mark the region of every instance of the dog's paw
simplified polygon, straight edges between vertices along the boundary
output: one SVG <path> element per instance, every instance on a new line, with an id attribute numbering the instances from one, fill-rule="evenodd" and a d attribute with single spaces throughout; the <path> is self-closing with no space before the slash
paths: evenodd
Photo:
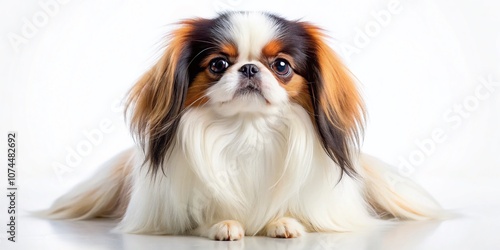
<path id="1" fill-rule="evenodd" d="M 208 237 L 211 239 L 221 241 L 233 241 L 242 239 L 244 236 L 244 230 L 242 226 L 238 221 L 232 220 L 226 220 L 218 223 L 212 226 L 209 230 L 209 232 Z"/>
<path id="2" fill-rule="evenodd" d="M 295 238 L 305 234 L 305 230 L 303 226 L 295 219 L 287 217 L 284 217 L 272 222 L 266 226 L 267 236 L 275 238 Z"/>

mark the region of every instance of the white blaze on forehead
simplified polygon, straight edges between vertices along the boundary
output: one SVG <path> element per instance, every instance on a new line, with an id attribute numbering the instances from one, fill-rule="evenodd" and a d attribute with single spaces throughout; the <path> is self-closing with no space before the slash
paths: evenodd
<path id="1" fill-rule="evenodd" d="M 278 28 L 275 22 L 271 18 L 264 14 L 256 12 L 252 12 L 248 13 L 235 13 L 230 16 L 228 27 L 229 36 L 235 43 L 238 49 L 239 57 L 240 60 L 249 60 L 259 58 L 261 54 L 262 48 L 274 38 L 277 36 Z"/>

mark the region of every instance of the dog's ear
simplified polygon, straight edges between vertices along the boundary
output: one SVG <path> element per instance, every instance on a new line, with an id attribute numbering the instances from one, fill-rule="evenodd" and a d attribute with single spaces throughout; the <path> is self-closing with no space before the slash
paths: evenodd
<path id="1" fill-rule="evenodd" d="M 311 46 L 308 52 L 309 60 L 308 79 L 308 85 L 310 93 L 314 116 L 312 118 L 319 137 L 326 152 L 335 163 L 339 165 L 341 169 L 351 176 L 356 173 L 352 160 L 353 156 L 358 147 L 360 138 L 363 131 L 363 125 L 365 118 L 365 111 L 363 102 L 355 83 L 350 73 L 330 47 L 325 43 L 324 36 L 320 28 L 308 23 L 302 23 L 303 26 L 307 33 L 309 42 Z"/>
<path id="2" fill-rule="evenodd" d="M 161 59 L 138 81 L 130 91 L 126 105 L 126 112 L 130 117 L 130 124 L 132 132 L 141 146 L 145 154 L 145 163 L 148 163 L 152 172 L 156 173 L 161 166 L 165 157 L 175 140 L 175 135 L 181 116 L 189 85 L 190 78 L 188 70 L 189 58 L 190 54 L 189 37 L 197 20 L 188 20 L 180 23 L 180 27 L 171 33 L 170 40 Z"/>

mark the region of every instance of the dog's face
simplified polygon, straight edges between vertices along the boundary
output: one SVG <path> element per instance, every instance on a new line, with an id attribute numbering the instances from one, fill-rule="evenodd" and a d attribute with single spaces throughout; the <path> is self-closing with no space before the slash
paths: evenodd
<path id="1" fill-rule="evenodd" d="M 197 108 L 213 111 L 220 117 L 230 117 L 237 120 L 240 115 L 252 113 L 265 116 L 278 115 L 278 111 L 292 104 L 298 104 L 307 111 L 326 152 L 341 168 L 349 173 L 353 172 L 350 156 L 351 147 L 357 140 L 363 117 L 362 101 L 348 72 L 325 43 L 320 29 L 308 23 L 287 20 L 274 15 L 255 12 L 229 12 L 212 19 L 192 19 L 181 22 L 179 28 L 172 32 L 170 41 L 163 57 L 131 90 L 128 106 L 132 111 L 131 125 L 146 152 L 146 159 L 156 171 L 160 167 L 165 155 L 172 143 L 178 124 L 183 112 L 188 109 Z"/>
<path id="2" fill-rule="evenodd" d="M 291 101 L 300 102 L 310 107 L 306 77 L 307 71 L 307 36 L 298 23 L 290 22 L 273 16 L 256 13 L 237 13 L 224 15 L 216 19 L 193 22 L 193 32 L 188 39 L 196 50 L 192 59 L 192 68 L 193 80 L 187 94 L 185 107 L 198 106 L 203 105 L 216 111 L 223 116 L 232 116 L 249 112 L 268 113 L 275 111 L 279 106 L 288 105 Z"/>

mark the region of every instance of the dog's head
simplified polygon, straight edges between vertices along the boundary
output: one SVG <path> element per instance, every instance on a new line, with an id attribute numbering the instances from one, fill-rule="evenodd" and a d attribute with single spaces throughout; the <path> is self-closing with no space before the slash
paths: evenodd
<path id="1" fill-rule="evenodd" d="M 159 169 L 172 143 L 183 111 L 193 108 L 210 109 L 220 116 L 232 117 L 251 113 L 263 115 L 277 115 L 277 110 L 293 103 L 300 105 L 309 113 L 323 147 L 328 155 L 344 170 L 349 174 L 354 173 L 351 158 L 351 152 L 358 139 L 364 116 L 364 110 L 361 98 L 349 73 L 326 43 L 321 29 L 309 23 L 297 21 L 290 21 L 271 14 L 255 12 L 229 12 L 212 19 L 193 19 L 182 21 L 177 29 L 171 33 L 171 38 L 162 58 L 131 90 L 127 107 L 131 112 L 131 126 L 146 154 L 146 159 L 155 171 Z"/>

